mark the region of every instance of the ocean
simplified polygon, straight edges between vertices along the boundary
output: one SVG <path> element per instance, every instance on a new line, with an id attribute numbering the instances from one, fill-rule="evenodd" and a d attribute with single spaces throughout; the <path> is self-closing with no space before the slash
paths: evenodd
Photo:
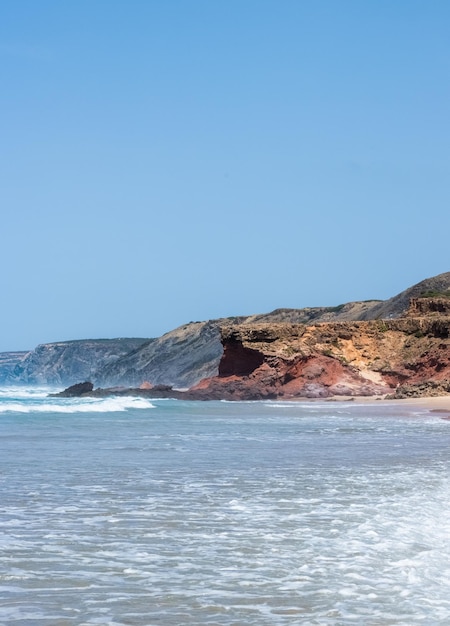
<path id="1" fill-rule="evenodd" d="M 405 625 L 449 625 L 450 617 L 450 422 L 423 408 L 383 402 L 191 402 L 129 398 L 83 399 L 49 399 L 45 389 L 3 389 L 0 393 L 0 624 L 20 626 L 180 626 Z"/>

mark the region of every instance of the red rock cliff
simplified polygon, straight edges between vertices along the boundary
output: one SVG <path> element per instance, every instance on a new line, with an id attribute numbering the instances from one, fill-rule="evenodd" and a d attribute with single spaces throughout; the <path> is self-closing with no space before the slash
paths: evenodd
<path id="1" fill-rule="evenodd" d="M 363 396 L 392 393 L 407 386 L 424 389 L 423 393 L 430 393 L 430 388 L 442 392 L 450 388 L 450 317 L 447 309 L 435 311 L 430 301 L 426 304 L 417 303 L 417 299 L 412 305 L 408 316 L 399 319 L 358 322 L 335 322 L 310 325 L 281 323 L 277 324 L 256 323 L 222 327 L 221 334 L 224 352 L 219 368 L 219 375 L 202 381 L 195 389 L 210 397 L 230 399 L 251 399 L 327 397 L 335 395 Z"/>

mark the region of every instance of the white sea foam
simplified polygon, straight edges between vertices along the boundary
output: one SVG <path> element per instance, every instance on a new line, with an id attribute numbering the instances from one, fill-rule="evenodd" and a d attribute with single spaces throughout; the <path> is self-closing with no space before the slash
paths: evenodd
<path id="1" fill-rule="evenodd" d="M 28 420 L 10 414 L 4 437 L 0 437 L 0 476 L 1 484 L 0 539 L 2 554 L 0 623 L 62 623 L 72 626 L 83 624 L 174 624 L 262 626 L 380 624 L 400 626 L 445 625 L 450 624 L 450 433 L 447 421 L 406 420 L 399 407 L 387 418 L 382 409 L 367 417 L 356 405 L 341 415 L 333 405 L 318 413 L 298 404 L 293 412 L 251 404 L 157 402 L 150 421 L 142 410 L 130 415 L 94 415 L 93 405 L 106 407 L 106 401 L 142 401 L 131 398 L 61 400 L 44 398 L 41 405 L 89 406 L 91 418 L 54 419 L 53 415 Z"/>
<path id="2" fill-rule="evenodd" d="M 11 398 L 23 400 L 41 398 L 47 397 L 49 393 L 56 391 L 54 388 L 44 387 L 0 387 L 0 398 Z"/>
<path id="3" fill-rule="evenodd" d="M 122 412 L 132 409 L 145 409 L 156 408 L 148 399 L 125 396 L 101 398 L 83 398 L 69 399 L 49 398 L 44 394 L 41 401 L 31 400 L 27 402 L 14 401 L 6 402 L 0 402 L 0 413 L 92 413 Z"/>

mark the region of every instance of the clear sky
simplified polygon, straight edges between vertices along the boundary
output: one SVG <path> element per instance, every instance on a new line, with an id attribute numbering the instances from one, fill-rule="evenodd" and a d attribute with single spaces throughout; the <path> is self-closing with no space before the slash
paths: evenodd
<path id="1" fill-rule="evenodd" d="M 279 307 L 330 306 L 353 300 L 386 299 L 425 278 L 450 270 L 450 1 L 441 0 L 0 0 L 0 175 L 2 292 L 0 350 L 31 349 L 39 343 L 80 338 L 132 336 L 154 337 L 189 321 L 272 311 Z"/>

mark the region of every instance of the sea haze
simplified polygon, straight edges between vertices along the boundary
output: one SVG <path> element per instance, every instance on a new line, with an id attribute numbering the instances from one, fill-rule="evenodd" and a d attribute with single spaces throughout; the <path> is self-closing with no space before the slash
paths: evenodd
<path id="1" fill-rule="evenodd" d="M 190 624 L 212 626 L 393 624 L 406 626 L 450 623 L 450 423 L 435 413 L 394 403 L 269 402 L 265 403 L 190 402 L 120 398 L 96 399 L 49 399 L 44 390 L 7 390 L 0 393 L 0 469 L 1 491 L 0 534 L 0 624 L 62 626 L 89 625 L 134 626 Z"/>

